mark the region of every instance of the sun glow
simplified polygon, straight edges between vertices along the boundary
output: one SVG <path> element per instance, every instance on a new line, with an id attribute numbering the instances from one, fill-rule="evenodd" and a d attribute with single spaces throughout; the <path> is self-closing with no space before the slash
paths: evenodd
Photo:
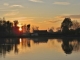
<path id="1" fill-rule="evenodd" d="M 22 25 L 20 22 L 17 26 L 19 27 L 19 31 L 22 31 L 22 27 L 21 29 Z"/>
<path id="2" fill-rule="evenodd" d="M 19 41 L 22 42 L 22 39 L 20 37 Z"/>
<path id="3" fill-rule="evenodd" d="M 20 23 L 16 26 L 21 27 L 23 25 Z"/>
<path id="4" fill-rule="evenodd" d="M 23 28 L 19 27 L 19 31 L 22 31 L 22 29 Z"/>

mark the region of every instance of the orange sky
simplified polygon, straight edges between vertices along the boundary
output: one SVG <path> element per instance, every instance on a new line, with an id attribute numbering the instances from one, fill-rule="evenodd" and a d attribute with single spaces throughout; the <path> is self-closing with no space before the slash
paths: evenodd
<path id="1" fill-rule="evenodd" d="M 76 1 L 77 0 L 70 0 L 64 1 L 66 0 L 62 1 L 64 0 L 13 0 L 15 1 L 11 0 L 1 0 L 0 3 L 0 16 L 1 18 L 4 17 L 8 20 L 12 21 L 17 20 L 22 24 L 24 25 L 25 24 L 31 24 L 31 26 L 39 26 L 39 29 L 47 29 L 53 27 L 55 28 L 60 27 L 61 22 L 62 22 L 65 17 L 69 17 L 73 20 L 77 20 L 80 21 L 80 12 L 79 14 L 80 10 L 80 6 L 79 8 L 80 4 L 80 0 Z"/>

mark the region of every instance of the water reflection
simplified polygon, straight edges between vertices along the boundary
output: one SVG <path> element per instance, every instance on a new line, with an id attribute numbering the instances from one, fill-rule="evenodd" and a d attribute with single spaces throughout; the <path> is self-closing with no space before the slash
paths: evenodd
<path id="1" fill-rule="evenodd" d="M 73 50 L 73 48 L 72 44 L 68 43 L 73 40 L 69 38 L 63 38 L 62 40 L 63 44 L 62 42 L 62 47 L 63 51 L 67 54 L 71 54 Z"/>
<path id="2" fill-rule="evenodd" d="M 24 47 L 30 47 L 31 46 L 30 43 L 30 39 L 28 38 L 23 38 L 21 39 L 20 37 L 20 42 L 23 48 Z"/>
<path id="3" fill-rule="evenodd" d="M 22 50 L 27 49 L 23 52 L 26 52 L 28 49 L 28 47 L 31 51 L 32 46 L 33 48 L 36 43 L 38 45 L 36 45 L 37 47 L 40 43 L 43 47 L 45 45 L 43 44 L 41 43 L 45 43 L 47 47 L 48 46 L 51 47 L 49 46 L 54 46 L 59 49 L 61 48 L 62 48 L 62 51 L 66 54 L 70 54 L 74 51 L 80 51 L 80 38 L 72 39 L 74 38 L 65 38 L 55 39 L 51 38 L 53 39 L 45 38 L 8 38 L 4 39 L 6 38 L 1 38 L 0 41 L 0 55 L 5 57 L 7 53 L 11 53 L 9 52 L 14 51 L 14 53 L 18 53 L 24 51 Z M 58 44 L 59 46 L 57 46 Z M 60 46 L 60 48 L 58 47 Z M 56 42 L 55 43 L 55 41 L 56 41 Z M 51 44 L 53 45 L 50 45 Z M 61 45 L 59 45 L 59 44 L 60 44 Z M 48 47 L 48 49 L 49 49 L 49 48 Z M 53 49 L 54 49 L 54 48 L 53 47 Z M 56 48 L 56 50 L 57 50 L 57 49 Z"/>
<path id="4" fill-rule="evenodd" d="M 80 51 L 80 38 L 78 38 L 70 42 L 71 46 L 72 44 L 73 50 L 74 51 Z"/>
<path id="5" fill-rule="evenodd" d="M 33 38 L 32 41 L 33 39 L 34 43 L 47 43 L 48 42 L 48 38 Z"/>
<path id="6" fill-rule="evenodd" d="M 63 38 L 62 40 L 63 44 L 62 42 L 62 48 L 63 50 L 66 54 L 70 54 L 74 51 L 80 51 L 80 38 L 72 39 L 74 38 Z"/>
<path id="7" fill-rule="evenodd" d="M 17 38 L 11 39 L 7 39 L 1 38 L 0 41 L 0 55 L 4 56 L 5 58 L 6 53 L 8 53 L 12 51 L 13 49 L 15 53 L 18 53 L 18 49 L 17 46 L 19 43 L 19 39 Z"/>

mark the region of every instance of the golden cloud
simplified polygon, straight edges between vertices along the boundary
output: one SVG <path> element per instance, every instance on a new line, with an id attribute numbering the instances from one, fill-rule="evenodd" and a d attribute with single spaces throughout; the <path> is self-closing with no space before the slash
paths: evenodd
<path id="1" fill-rule="evenodd" d="M 71 3 L 67 2 L 55 2 L 52 4 L 61 5 L 69 5 Z"/>
<path id="2" fill-rule="evenodd" d="M 23 8 L 23 6 L 21 5 L 12 5 L 9 7 L 18 7 Z"/>
<path id="3" fill-rule="evenodd" d="M 40 0 L 29 0 L 33 2 L 38 2 L 42 3 L 44 1 Z"/>

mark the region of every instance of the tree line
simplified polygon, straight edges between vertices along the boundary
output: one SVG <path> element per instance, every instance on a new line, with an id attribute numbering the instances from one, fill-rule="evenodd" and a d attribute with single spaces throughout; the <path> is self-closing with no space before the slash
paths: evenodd
<path id="1" fill-rule="evenodd" d="M 57 28 L 57 29 L 56 33 L 67 34 L 65 35 L 69 34 L 72 35 L 70 34 L 75 35 L 79 35 L 80 33 L 80 23 L 79 22 L 75 20 L 73 21 L 69 18 L 65 18 L 62 22 L 60 28 Z M 0 19 L 0 36 L 13 35 L 19 35 L 23 32 L 19 31 L 19 26 L 17 26 L 19 22 L 16 20 L 15 19 L 14 23 L 11 22 L 6 20 L 3 18 L 4 19 Z M 30 32 L 30 25 L 29 23 L 26 27 L 27 31 Z M 53 29 L 49 29 L 49 32 L 54 33 L 54 27 L 51 28 Z M 24 26 L 21 26 L 22 29 Z M 37 30 L 39 28 L 38 26 Z M 33 30 L 34 30 L 34 29 L 33 28 Z"/>
<path id="2" fill-rule="evenodd" d="M 65 18 L 61 24 L 61 33 L 65 34 L 69 34 L 76 35 L 80 34 L 80 23 L 79 22 L 74 20 L 73 22 L 70 18 Z"/>

